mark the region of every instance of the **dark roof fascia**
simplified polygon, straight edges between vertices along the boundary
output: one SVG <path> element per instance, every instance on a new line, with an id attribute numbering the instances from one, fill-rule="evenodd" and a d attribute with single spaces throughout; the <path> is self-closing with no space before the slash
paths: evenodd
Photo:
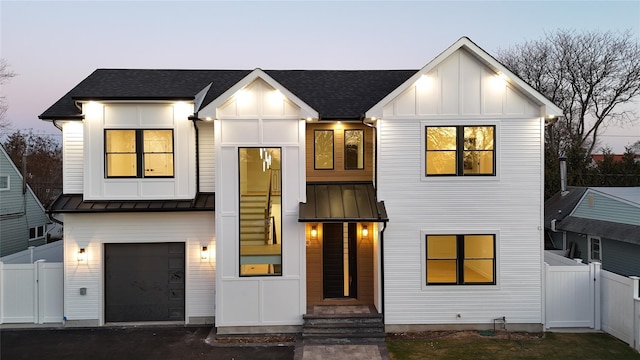
<path id="1" fill-rule="evenodd" d="M 180 96 L 176 97 L 71 97 L 75 101 L 192 101 L 196 98 L 193 96 Z"/>
<path id="2" fill-rule="evenodd" d="M 64 120 L 81 121 L 85 119 L 85 116 L 81 114 L 82 115 L 75 115 L 61 116 L 63 115 L 57 116 L 43 116 L 41 115 L 37 117 L 41 120 Z"/>
<path id="3" fill-rule="evenodd" d="M 556 224 L 556 228 L 559 230 L 581 234 L 589 235 L 633 244 L 640 245 L 640 226 L 636 225 L 625 224 L 599 220 L 589 219 L 572 216 L 569 216 Z"/>

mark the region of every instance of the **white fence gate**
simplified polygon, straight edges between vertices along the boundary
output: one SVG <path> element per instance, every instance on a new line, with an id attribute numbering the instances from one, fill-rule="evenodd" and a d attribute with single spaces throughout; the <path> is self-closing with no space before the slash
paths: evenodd
<path id="1" fill-rule="evenodd" d="M 626 277 L 600 269 L 600 263 L 591 263 L 587 265 L 545 251 L 545 327 L 549 329 L 554 328 L 581 327 L 604 331 L 614 336 L 640 351 L 640 277 Z"/>
<path id="2" fill-rule="evenodd" d="M 31 264 L 4 264 L 0 261 L 0 324 L 7 323 L 61 323 L 63 319 L 63 270 L 62 263 L 46 263 L 43 259 Z"/>

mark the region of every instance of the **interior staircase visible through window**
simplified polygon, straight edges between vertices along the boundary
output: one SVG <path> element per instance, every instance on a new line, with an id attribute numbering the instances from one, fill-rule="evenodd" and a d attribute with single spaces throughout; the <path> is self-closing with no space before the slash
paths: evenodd
<path id="1" fill-rule="evenodd" d="M 241 196 L 240 232 L 241 245 L 264 245 L 269 243 L 269 236 L 268 199 L 268 194 L 246 194 Z"/>

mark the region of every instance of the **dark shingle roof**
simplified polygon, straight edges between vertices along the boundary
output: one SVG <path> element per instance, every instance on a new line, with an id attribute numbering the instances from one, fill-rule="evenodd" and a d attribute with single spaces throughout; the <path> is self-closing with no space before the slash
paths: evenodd
<path id="1" fill-rule="evenodd" d="M 140 99 L 152 100 L 166 99 L 170 100 L 183 99 L 193 99 L 195 95 L 211 83 L 213 83 L 208 97 L 214 98 L 218 96 L 247 75 L 251 71 L 239 70 L 153 70 L 131 69 L 97 69 L 48 109 L 40 115 L 40 119 L 51 119 L 72 117 L 80 115 L 80 110 L 74 105 L 74 100 L 81 99 L 85 100 L 94 99 L 98 100 L 129 99 L 135 100 Z"/>
<path id="2" fill-rule="evenodd" d="M 567 231 L 595 236 L 640 245 L 640 226 L 590 219 L 569 216 L 557 223 L 557 229 Z"/>
<path id="3" fill-rule="evenodd" d="M 208 85 L 213 84 L 204 99 L 201 108 L 215 99 L 251 72 L 250 70 L 157 70 L 135 69 L 98 69 L 81 82 L 48 109 L 41 114 L 39 118 L 47 120 L 80 117 L 80 112 L 73 100 L 158 100 L 165 99 L 170 100 L 191 99 Z M 366 70 L 358 71 L 336 70 L 267 70 L 266 73 L 318 112 L 324 119 L 357 119 L 385 96 L 414 74 L 418 70 Z"/>
<path id="4" fill-rule="evenodd" d="M 410 77 L 418 70 L 363 70 L 359 71 L 303 70 L 270 70 L 265 72 L 297 96 L 307 104 L 319 112 L 321 117 L 325 119 L 357 119 Z"/>
<path id="5" fill-rule="evenodd" d="M 544 202 L 544 224 L 545 228 L 551 228 L 551 220 L 556 219 L 558 222 L 568 216 L 575 207 L 587 189 L 586 187 L 579 187 L 569 186 L 566 193 L 563 195 L 560 191 Z"/>

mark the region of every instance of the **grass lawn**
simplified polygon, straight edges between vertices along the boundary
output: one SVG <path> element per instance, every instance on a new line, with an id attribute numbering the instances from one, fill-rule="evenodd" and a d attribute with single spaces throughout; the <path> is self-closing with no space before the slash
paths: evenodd
<path id="1" fill-rule="evenodd" d="M 459 336 L 450 333 L 445 335 L 439 334 L 433 334 L 422 336 L 391 336 L 387 338 L 386 343 L 392 358 L 396 360 L 433 359 L 568 359 L 587 360 L 591 359 L 640 360 L 640 354 L 626 344 L 607 334 L 601 333 L 585 333 L 581 334 L 559 333 L 545 333 L 542 337 L 510 335 L 510 339 L 501 337 L 483 336 L 476 333 Z"/>

